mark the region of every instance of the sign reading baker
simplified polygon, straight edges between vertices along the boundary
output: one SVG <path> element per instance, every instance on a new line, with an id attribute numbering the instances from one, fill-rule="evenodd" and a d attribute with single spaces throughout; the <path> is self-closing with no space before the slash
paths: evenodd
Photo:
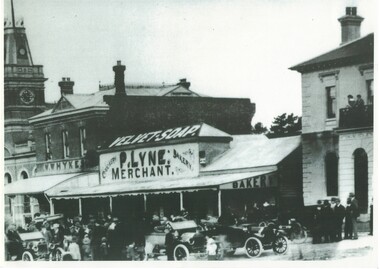
<path id="1" fill-rule="evenodd" d="M 199 163 L 198 144 L 183 144 L 181 145 L 171 145 L 131 150 L 121 151 L 103 154 L 100 157 L 100 175 L 102 183 L 111 182 L 122 180 L 131 180 L 169 178 L 194 177 L 198 175 L 199 171 Z"/>
<path id="2" fill-rule="evenodd" d="M 256 189 L 261 188 L 276 187 L 278 184 L 278 174 L 274 173 L 270 173 L 272 174 L 261 175 L 253 177 L 246 178 L 241 180 L 230 183 L 224 184 L 220 186 L 220 189 L 224 189 L 228 190 L 235 189 Z"/>
<path id="3" fill-rule="evenodd" d="M 181 127 L 169 129 L 134 135 L 125 136 L 119 137 L 112 142 L 108 147 L 111 148 L 120 146 L 137 144 L 149 142 L 153 142 L 166 141 L 174 139 L 192 137 L 196 136 L 201 126 L 202 125 L 193 125 L 189 126 Z"/>

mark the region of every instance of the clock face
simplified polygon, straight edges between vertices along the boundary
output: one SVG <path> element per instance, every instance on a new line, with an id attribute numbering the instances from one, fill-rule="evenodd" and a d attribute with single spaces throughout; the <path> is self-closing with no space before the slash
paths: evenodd
<path id="1" fill-rule="evenodd" d="M 18 51 L 21 56 L 25 56 L 26 55 L 26 51 L 25 48 L 21 47 Z"/>
<path id="2" fill-rule="evenodd" d="M 25 104 L 30 104 L 34 101 L 35 97 L 34 93 L 30 90 L 29 89 L 25 89 L 21 91 L 19 95 L 20 95 L 20 97 L 21 101 Z"/>

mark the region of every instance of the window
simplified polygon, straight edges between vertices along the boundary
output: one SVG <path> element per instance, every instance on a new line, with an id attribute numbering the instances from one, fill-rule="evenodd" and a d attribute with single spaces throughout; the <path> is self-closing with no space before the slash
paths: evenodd
<path id="1" fill-rule="evenodd" d="M 30 197 L 31 196 L 25 195 L 23 197 L 24 213 L 31 213 Z"/>
<path id="2" fill-rule="evenodd" d="M 358 202 L 360 213 L 367 213 L 368 209 L 368 158 L 367 154 L 364 149 L 359 148 L 354 151 L 353 155 L 354 159 L 354 169 L 355 195 Z"/>
<path id="3" fill-rule="evenodd" d="M 327 99 L 327 118 L 335 118 L 336 116 L 336 86 L 326 87 Z"/>
<path id="4" fill-rule="evenodd" d="M 338 194 L 338 159 L 335 153 L 330 152 L 326 155 L 325 160 L 325 168 L 326 182 L 326 186 L 327 196 L 337 196 Z"/>
<path id="5" fill-rule="evenodd" d="M 26 171 L 22 171 L 20 175 L 20 179 L 27 179 L 28 177 L 28 175 Z"/>
<path id="6" fill-rule="evenodd" d="M 52 159 L 51 146 L 51 137 L 50 133 L 46 133 L 45 136 L 45 146 L 46 160 L 50 160 Z"/>
<path id="7" fill-rule="evenodd" d="M 374 102 L 373 97 L 373 78 L 372 80 L 368 80 L 366 81 L 367 83 L 367 93 L 368 99 L 367 103 L 370 105 L 373 105 L 373 100 Z"/>
<path id="8" fill-rule="evenodd" d="M 62 137 L 63 153 L 63 158 L 69 158 L 70 153 L 69 148 L 68 135 L 68 131 L 64 130 L 66 131 L 62 131 Z"/>
<path id="9" fill-rule="evenodd" d="M 80 146 L 81 156 L 85 156 L 86 152 L 87 152 L 86 143 L 86 129 L 83 127 L 82 126 L 79 130 L 80 140 Z"/>
<path id="10" fill-rule="evenodd" d="M 12 178 L 10 174 L 9 173 L 5 173 L 5 177 L 4 175 L 5 179 L 5 182 L 8 184 L 12 183 Z"/>

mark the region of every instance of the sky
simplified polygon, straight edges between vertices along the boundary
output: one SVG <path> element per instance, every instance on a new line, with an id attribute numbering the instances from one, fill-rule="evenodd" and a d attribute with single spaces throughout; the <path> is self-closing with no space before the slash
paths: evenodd
<path id="1" fill-rule="evenodd" d="M 292 113 L 301 116 L 301 75 L 287 68 L 340 46 L 341 30 L 338 18 L 344 15 L 346 6 L 358 6 L 358 15 L 365 18 L 360 29 L 363 36 L 376 30 L 376 0 L 370 0 L 218 0 L 162 0 L 158 1 L 130 0 L 14 0 L 16 18 L 23 18 L 34 63 L 44 65 L 46 102 L 54 102 L 60 98 L 58 83 L 62 77 L 69 77 L 75 82 L 74 93 L 91 93 L 97 91 L 99 83 L 112 85 L 114 78 L 112 68 L 119 59 L 126 66 L 125 83 L 142 83 L 173 84 L 184 78 L 191 82 L 190 89 L 208 96 L 221 97 L 248 98 L 256 105 L 256 113 L 251 123 L 262 122 L 269 127 L 274 117 L 284 113 Z M 4 17 L 10 18 L 10 0 L 4 0 Z"/>

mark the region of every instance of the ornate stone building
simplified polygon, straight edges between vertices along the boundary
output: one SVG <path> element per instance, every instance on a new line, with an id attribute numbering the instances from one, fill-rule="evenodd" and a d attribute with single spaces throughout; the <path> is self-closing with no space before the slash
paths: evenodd
<path id="1" fill-rule="evenodd" d="M 354 192 L 359 202 L 362 222 L 368 220 L 369 207 L 373 193 L 373 86 L 374 34 L 372 33 L 360 38 L 360 26 L 363 18 L 357 15 L 357 7 L 346 7 L 346 15 L 338 19 L 341 24 L 342 34 L 342 42 L 339 47 L 290 68 L 302 73 L 302 111 L 303 184 L 304 202 L 306 206 L 317 204 L 317 200 L 339 196 L 344 203 L 350 192 Z M 351 99 L 360 95 L 363 101 Z"/>

